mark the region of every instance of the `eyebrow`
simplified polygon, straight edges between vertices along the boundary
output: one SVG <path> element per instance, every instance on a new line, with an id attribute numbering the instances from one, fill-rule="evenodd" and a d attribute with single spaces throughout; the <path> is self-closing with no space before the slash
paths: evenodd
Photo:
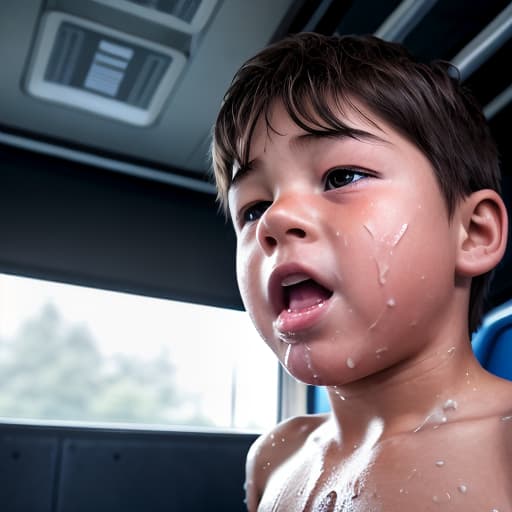
<path id="1" fill-rule="evenodd" d="M 290 146 L 298 149 L 307 146 L 316 141 L 328 139 L 339 140 L 353 139 L 374 142 L 380 142 L 386 144 L 392 144 L 389 141 L 369 132 L 355 128 L 349 129 L 345 132 L 328 132 L 306 133 L 294 136 L 290 141 Z M 241 182 L 260 167 L 260 160 L 256 158 L 240 166 L 231 180 L 228 190 L 234 187 L 238 187 Z"/>

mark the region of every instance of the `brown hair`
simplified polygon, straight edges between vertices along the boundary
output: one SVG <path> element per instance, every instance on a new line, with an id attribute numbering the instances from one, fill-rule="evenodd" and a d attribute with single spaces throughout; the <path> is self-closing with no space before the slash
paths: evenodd
<path id="1" fill-rule="evenodd" d="M 429 65 L 418 62 L 399 44 L 386 42 L 372 36 L 327 36 L 311 33 L 301 33 L 287 38 L 263 50 L 240 68 L 227 92 L 215 125 L 212 147 L 213 167 L 220 201 L 226 211 L 233 164 L 247 165 L 252 135 L 257 121 L 262 114 L 268 122 L 269 112 L 276 101 L 281 102 L 294 122 L 309 133 L 342 133 L 354 137 L 358 136 L 339 117 L 344 107 L 356 108 L 354 99 L 381 118 L 419 148 L 431 163 L 446 203 L 450 218 L 458 201 L 479 189 L 488 188 L 500 191 L 500 175 L 497 151 L 481 109 L 470 94 L 458 82 L 456 69 L 448 63 L 439 61 Z M 472 333 L 480 323 L 490 273 L 473 278 L 470 299 L 469 326 Z"/>

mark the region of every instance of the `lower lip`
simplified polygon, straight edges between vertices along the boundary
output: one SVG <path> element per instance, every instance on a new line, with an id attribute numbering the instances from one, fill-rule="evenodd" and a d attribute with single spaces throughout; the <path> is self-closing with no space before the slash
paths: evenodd
<path id="1" fill-rule="evenodd" d="M 274 327 L 277 332 L 279 337 L 284 341 L 291 344 L 300 341 L 294 337 L 299 333 L 313 328 L 321 319 L 325 314 L 328 308 L 329 303 L 331 299 L 327 299 L 307 308 L 299 310 L 283 310 L 274 322 Z"/>

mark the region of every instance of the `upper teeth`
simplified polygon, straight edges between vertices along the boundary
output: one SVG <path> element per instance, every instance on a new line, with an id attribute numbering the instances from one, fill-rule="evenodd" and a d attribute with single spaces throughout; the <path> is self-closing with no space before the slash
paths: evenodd
<path id="1" fill-rule="evenodd" d="M 288 276 L 282 280 L 281 285 L 284 287 L 291 286 L 311 279 L 310 277 L 305 274 L 301 273 L 296 273 L 298 274 L 293 274 Z"/>

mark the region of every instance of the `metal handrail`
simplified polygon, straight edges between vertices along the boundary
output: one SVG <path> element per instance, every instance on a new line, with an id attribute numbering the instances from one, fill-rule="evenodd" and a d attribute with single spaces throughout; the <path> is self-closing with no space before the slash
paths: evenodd
<path id="1" fill-rule="evenodd" d="M 402 2 L 381 25 L 375 33 L 376 36 L 388 41 L 402 42 L 431 9 L 436 4 L 437 0 L 403 0 Z"/>
<path id="2" fill-rule="evenodd" d="M 487 120 L 491 120 L 498 112 L 507 106 L 512 99 L 512 83 L 503 91 L 484 107 L 483 111 L 485 116 Z"/>
<path id="3" fill-rule="evenodd" d="M 512 2 L 467 45 L 452 59 L 452 63 L 458 68 L 461 81 L 466 80 L 474 71 L 503 45 L 512 35 Z"/>

